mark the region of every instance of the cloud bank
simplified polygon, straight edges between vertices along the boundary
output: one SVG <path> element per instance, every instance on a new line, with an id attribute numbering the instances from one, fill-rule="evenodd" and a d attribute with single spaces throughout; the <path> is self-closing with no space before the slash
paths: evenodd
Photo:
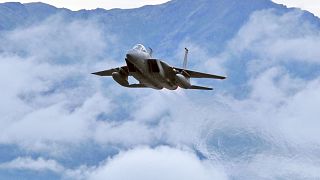
<path id="1" fill-rule="evenodd" d="M 228 73 L 230 79 L 215 93 L 202 93 L 179 90 L 175 91 L 131 90 L 120 88 L 111 80 L 90 76 L 89 73 L 98 69 L 111 67 L 119 64 L 111 55 L 105 54 L 116 42 L 116 36 L 101 31 L 101 23 L 85 20 L 66 21 L 60 16 L 55 16 L 40 24 L 0 34 L 0 82 L 2 89 L 0 107 L 0 144 L 5 145 L 15 145 L 24 153 L 10 160 L 2 161 L 0 165 L 2 169 L 26 169 L 34 171 L 51 171 L 69 178 L 80 179 L 100 179 L 106 177 L 113 179 L 152 179 L 254 179 L 297 178 L 304 179 L 319 178 L 319 151 L 320 140 L 318 114 L 317 109 L 320 105 L 319 56 L 318 48 L 319 31 L 317 27 L 302 20 L 302 15 L 298 12 L 279 13 L 270 10 L 256 12 L 229 43 L 225 51 L 213 59 L 217 59 L 215 67 Z M 201 57 L 204 65 L 210 65 L 207 52 L 203 51 Z M 114 152 L 103 154 L 110 149 L 115 149 Z M 22 156 L 28 153 L 36 157 Z M 89 158 L 85 159 L 87 150 Z M 92 164 L 86 163 L 90 159 Z"/>
<path id="2" fill-rule="evenodd" d="M 89 179 L 97 180 L 102 179 L 113 179 L 117 180 L 128 179 L 166 179 L 170 180 L 179 179 L 184 179 L 188 180 L 195 179 L 203 180 L 216 179 L 227 179 L 226 175 L 223 173 L 223 169 L 216 167 L 210 163 L 205 161 L 200 161 L 193 153 L 167 147 L 160 147 L 156 149 L 144 148 L 139 148 L 120 154 L 103 165 L 96 170 L 90 175 Z"/>

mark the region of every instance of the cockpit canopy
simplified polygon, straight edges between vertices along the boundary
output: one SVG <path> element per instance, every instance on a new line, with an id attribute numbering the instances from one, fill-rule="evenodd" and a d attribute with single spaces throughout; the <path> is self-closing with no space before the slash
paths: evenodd
<path id="1" fill-rule="evenodd" d="M 141 44 L 138 44 L 134 46 L 133 49 L 139 51 L 141 51 L 147 53 L 147 51 L 145 47 Z"/>

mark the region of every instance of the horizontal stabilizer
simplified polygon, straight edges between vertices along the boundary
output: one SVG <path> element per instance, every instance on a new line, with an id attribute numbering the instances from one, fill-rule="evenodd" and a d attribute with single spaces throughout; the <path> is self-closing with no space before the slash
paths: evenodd
<path id="1" fill-rule="evenodd" d="M 192 85 L 189 89 L 193 89 L 202 90 L 213 90 L 213 88 L 205 87 Z"/>

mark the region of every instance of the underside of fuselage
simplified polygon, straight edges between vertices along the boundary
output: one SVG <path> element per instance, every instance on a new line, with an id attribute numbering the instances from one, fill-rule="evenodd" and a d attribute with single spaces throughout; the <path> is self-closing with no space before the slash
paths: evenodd
<path id="1" fill-rule="evenodd" d="M 160 90 L 164 88 L 171 90 L 174 90 L 178 88 L 178 87 L 175 82 L 175 78 L 174 76 L 170 77 L 170 73 L 167 72 L 169 68 L 168 67 L 167 68 L 165 63 L 155 59 L 146 59 L 141 55 L 131 56 L 133 55 L 127 55 L 126 62 L 128 68 L 129 74 L 130 75 L 134 77 L 139 83 L 151 88 L 155 89 Z"/>

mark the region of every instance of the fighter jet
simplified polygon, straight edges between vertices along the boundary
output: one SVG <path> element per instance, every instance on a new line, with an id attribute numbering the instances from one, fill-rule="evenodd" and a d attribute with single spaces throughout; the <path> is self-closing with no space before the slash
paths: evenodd
<path id="1" fill-rule="evenodd" d="M 186 69 L 187 65 L 188 54 L 188 50 L 189 49 L 185 48 L 185 53 L 183 65 L 183 68 L 174 67 L 169 65 L 160 59 L 156 59 L 152 57 L 152 50 L 153 49 L 149 48 L 149 52 L 142 44 L 136 44 L 132 49 L 127 52 L 125 60 L 126 64 L 125 66 L 115 68 L 103 71 L 92 73 L 92 74 L 100 76 L 112 76 L 115 81 L 122 86 L 129 88 L 152 88 L 158 90 L 165 88 L 171 90 L 175 90 L 179 87 L 185 89 L 212 90 L 213 88 L 194 85 L 190 83 L 190 78 L 205 78 L 218 79 L 222 80 L 227 77 L 193 71 Z M 128 76 L 132 76 L 140 83 L 136 84 L 129 84 Z"/>

